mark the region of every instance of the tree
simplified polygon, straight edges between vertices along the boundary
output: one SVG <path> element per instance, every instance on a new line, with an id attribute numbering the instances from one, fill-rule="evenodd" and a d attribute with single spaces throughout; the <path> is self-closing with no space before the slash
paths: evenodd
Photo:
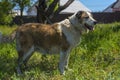
<path id="1" fill-rule="evenodd" d="M 16 8 L 17 6 L 20 10 L 20 16 L 22 17 L 23 16 L 23 12 L 26 7 L 30 6 L 30 0 L 14 0 L 12 1 L 16 4 Z"/>
<path id="2" fill-rule="evenodd" d="M 38 0 L 39 4 L 38 2 L 38 5 L 36 5 L 37 13 L 37 21 L 40 23 L 47 23 L 45 22 L 49 23 L 53 23 L 51 21 L 53 17 L 54 17 L 60 13 L 58 12 L 60 12 L 69 6 L 74 0 L 69 0 L 62 6 L 60 6 L 60 0 Z"/>
<path id="3" fill-rule="evenodd" d="M 0 24 L 9 24 L 12 20 L 12 15 L 10 13 L 14 6 L 14 4 L 10 1 L 12 0 L 1 0 L 0 3 Z"/>

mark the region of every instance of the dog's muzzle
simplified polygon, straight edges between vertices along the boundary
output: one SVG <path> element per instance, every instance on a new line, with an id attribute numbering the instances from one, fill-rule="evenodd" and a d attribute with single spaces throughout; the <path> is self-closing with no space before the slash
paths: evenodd
<path id="1" fill-rule="evenodd" d="M 88 29 L 92 31 L 93 29 L 94 31 L 94 25 L 98 24 L 97 23 L 97 21 L 94 21 L 92 26 L 85 23 L 84 26 Z"/>

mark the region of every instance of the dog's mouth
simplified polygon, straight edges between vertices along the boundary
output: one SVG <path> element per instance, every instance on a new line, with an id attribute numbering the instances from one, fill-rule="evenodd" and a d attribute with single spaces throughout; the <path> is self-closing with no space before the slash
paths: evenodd
<path id="1" fill-rule="evenodd" d="M 84 26 L 90 30 L 93 31 L 94 29 L 94 27 L 89 25 L 85 23 Z"/>

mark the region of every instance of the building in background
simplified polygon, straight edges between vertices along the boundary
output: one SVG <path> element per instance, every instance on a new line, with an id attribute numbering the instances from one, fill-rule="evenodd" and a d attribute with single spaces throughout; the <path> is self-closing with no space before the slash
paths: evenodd
<path id="1" fill-rule="evenodd" d="M 18 9 L 13 9 L 15 10 L 11 10 L 10 13 L 13 17 L 18 16 L 20 16 L 20 10 Z"/>
<path id="2" fill-rule="evenodd" d="M 120 12 L 120 0 L 118 0 L 109 6 L 104 10 L 102 11 L 105 12 Z"/>
<path id="3" fill-rule="evenodd" d="M 60 12 L 60 14 L 63 14 L 74 13 L 81 10 L 88 11 L 92 12 L 91 11 L 90 9 L 89 9 L 78 0 L 76 0 L 71 4 L 67 7 L 67 8 Z M 39 4 L 38 3 L 37 1 L 33 6 L 28 9 L 27 14 L 32 16 L 36 16 L 37 15 L 37 11 L 35 5 Z M 61 6 L 65 4 L 68 0 L 60 0 L 60 4 Z"/>

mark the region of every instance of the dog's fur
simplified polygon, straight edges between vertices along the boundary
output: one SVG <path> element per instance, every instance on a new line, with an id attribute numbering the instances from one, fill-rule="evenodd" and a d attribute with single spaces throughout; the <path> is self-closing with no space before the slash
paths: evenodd
<path id="1" fill-rule="evenodd" d="M 14 40 L 16 37 L 16 44 L 18 55 L 18 62 L 17 71 L 20 75 L 21 73 L 21 66 L 22 64 L 26 64 L 29 59 L 33 53 L 34 51 L 38 51 L 44 54 L 60 53 L 60 57 L 59 68 L 61 74 L 64 74 L 64 69 L 67 68 L 68 68 L 69 54 L 72 48 L 73 48 L 79 43 L 81 36 L 81 35 L 83 32 L 87 32 L 87 30 L 92 30 L 95 28 L 93 27 L 96 23 L 96 22 L 95 18 L 94 20 L 90 12 L 83 11 L 79 11 L 67 19 L 64 20 L 60 22 L 56 23 L 52 25 L 43 24 L 37 23 L 28 23 L 21 26 L 16 29 L 9 37 L 4 36 L 3 37 L 1 33 L 0 36 L 0 42 L 10 42 Z"/>

